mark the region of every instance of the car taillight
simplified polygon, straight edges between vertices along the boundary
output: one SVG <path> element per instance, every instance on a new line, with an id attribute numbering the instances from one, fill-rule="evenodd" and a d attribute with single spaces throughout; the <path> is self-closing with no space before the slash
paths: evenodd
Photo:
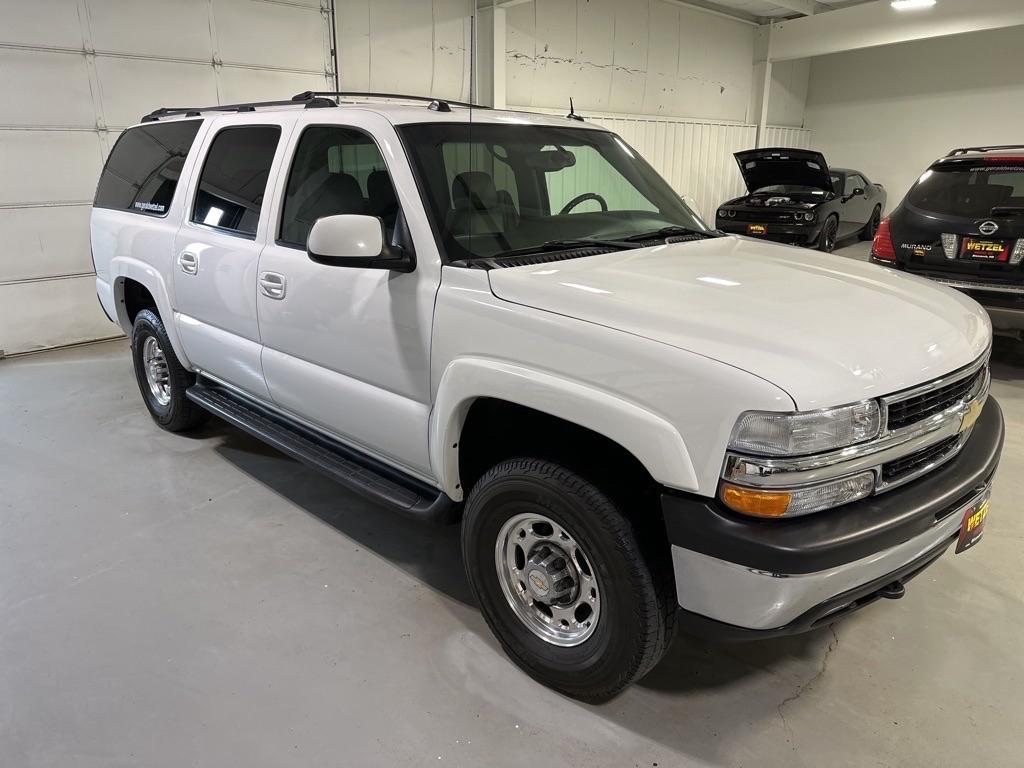
<path id="1" fill-rule="evenodd" d="M 871 256 L 876 259 L 890 261 L 896 261 L 896 252 L 892 241 L 889 218 L 885 218 L 880 224 L 874 239 L 871 251 Z"/>

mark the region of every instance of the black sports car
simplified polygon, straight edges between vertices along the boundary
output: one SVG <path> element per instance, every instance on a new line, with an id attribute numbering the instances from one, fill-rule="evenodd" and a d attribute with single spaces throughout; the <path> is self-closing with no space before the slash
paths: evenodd
<path id="1" fill-rule="evenodd" d="M 988 311 L 995 329 L 1024 336 L 1024 161 L 1024 145 L 956 149 L 932 164 L 911 188 L 902 202 L 880 227 L 872 248 L 871 261 L 917 274 L 961 290 L 980 302 Z"/>
<path id="2" fill-rule="evenodd" d="M 829 168 L 822 153 L 803 149 L 763 148 L 734 153 L 749 194 L 724 203 L 717 212 L 716 225 L 720 231 L 757 237 L 788 244 L 812 247 L 828 252 L 833 251 L 838 240 L 857 234 L 864 240 L 874 239 L 886 201 L 886 192 L 881 185 L 871 183 L 863 172 L 847 169 Z"/>

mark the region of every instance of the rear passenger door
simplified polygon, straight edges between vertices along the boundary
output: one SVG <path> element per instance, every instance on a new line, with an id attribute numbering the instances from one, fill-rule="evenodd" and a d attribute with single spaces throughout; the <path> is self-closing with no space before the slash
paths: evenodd
<path id="1" fill-rule="evenodd" d="M 260 365 L 260 339 L 256 305 L 258 259 L 267 224 L 264 203 L 269 180 L 279 158 L 285 126 L 256 114 L 248 122 L 235 119 L 215 123 L 207 134 L 183 223 L 175 239 L 173 274 L 175 319 L 183 348 L 195 367 L 264 399 L 268 396 Z"/>
<path id="2" fill-rule="evenodd" d="M 274 196 L 273 231 L 260 258 L 257 301 L 263 346 L 263 370 L 271 397 L 279 407 L 373 456 L 424 479 L 430 478 L 427 439 L 430 408 L 430 340 L 434 300 L 440 280 L 439 259 L 406 158 L 392 123 L 372 112 L 345 108 L 344 123 L 296 125 L 287 163 Z M 338 214 L 367 214 L 381 218 L 390 241 L 400 213 L 409 226 L 408 242 L 416 248 L 416 269 L 407 273 L 315 263 L 305 250 L 309 231 L 318 218 Z"/>

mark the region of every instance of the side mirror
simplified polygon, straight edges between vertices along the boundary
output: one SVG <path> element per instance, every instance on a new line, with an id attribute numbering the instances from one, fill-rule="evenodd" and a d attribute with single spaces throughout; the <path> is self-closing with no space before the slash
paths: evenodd
<path id="1" fill-rule="evenodd" d="M 865 194 L 865 190 L 860 187 L 856 187 L 853 192 L 853 196 L 864 196 Z"/>
<path id="2" fill-rule="evenodd" d="M 409 273 L 415 266 L 411 257 L 400 247 L 390 245 L 386 242 L 383 222 L 378 217 L 356 214 L 340 214 L 321 218 L 316 221 L 310 231 L 307 241 L 307 252 L 311 261 L 330 266 L 383 269 Z"/>

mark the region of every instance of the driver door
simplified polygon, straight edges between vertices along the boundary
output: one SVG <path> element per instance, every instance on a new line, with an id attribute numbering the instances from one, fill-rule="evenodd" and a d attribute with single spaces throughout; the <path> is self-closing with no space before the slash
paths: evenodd
<path id="1" fill-rule="evenodd" d="M 271 218 L 271 236 L 259 259 L 257 307 L 262 343 L 262 367 L 270 395 L 278 406 L 352 446 L 423 479 L 429 479 L 428 422 L 430 407 L 429 353 L 434 300 L 440 281 L 440 261 L 397 135 L 390 123 L 376 115 L 352 111 L 343 124 L 300 121 L 293 132 L 286 153 L 287 173 L 279 174 Z M 409 273 L 321 264 L 310 260 L 305 247 L 309 232 L 316 219 L 334 214 L 370 214 L 382 219 L 391 238 L 399 215 L 404 217 L 417 252 L 417 267 Z"/>
<path id="2" fill-rule="evenodd" d="M 844 202 L 841 209 L 840 238 L 848 237 L 857 233 L 864 227 L 870 217 L 871 211 L 870 202 L 866 196 L 867 183 L 859 174 L 851 173 L 846 175 L 843 198 Z M 860 194 L 853 194 L 857 189 L 861 190 Z"/>

